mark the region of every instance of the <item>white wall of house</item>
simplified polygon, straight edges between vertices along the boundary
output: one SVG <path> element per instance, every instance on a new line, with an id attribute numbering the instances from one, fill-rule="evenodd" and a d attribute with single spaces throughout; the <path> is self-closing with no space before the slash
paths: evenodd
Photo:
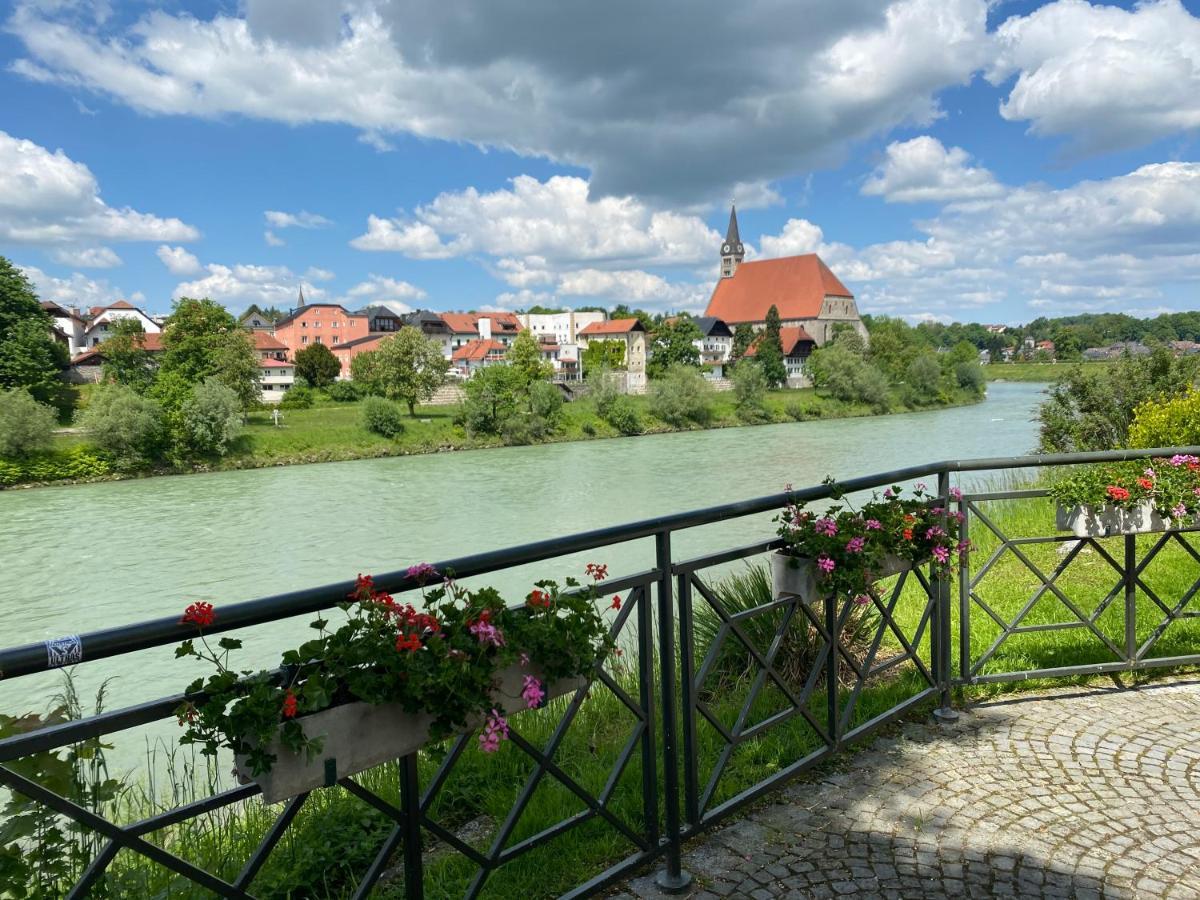
<path id="1" fill-rule="evenodd" d="M 560 345 L 574 344 L 577 342 L 578 332 L 591 323 L 606 321 L 606 314 L 598 311 L 585 311 L 581 312 L 570 311 L 556 314 L 516 314 L 523 327 L 535 336 L 552 335 Z"/>
<path id="2" fill-rule="evenodd" d="M 294 367 L 290 365 L 262 367 L 260 374 L 261 400 L 266 403 L 278 403 L 283 397 L 287 390 L 291 388 L 295 382 Z"/>
<path id="3" fill-rule="evenodd" d="M 136 309 L 111 309 L 102 311 L 88 326 L 86 332 L 86 341 L 87 347 L 95 347 L 111 336 L 110 323 L 120 319 L 134 318 L 139 320 L 145 333 L 159 333 L 163 330 L 158 323 L 141 311 Z"/>

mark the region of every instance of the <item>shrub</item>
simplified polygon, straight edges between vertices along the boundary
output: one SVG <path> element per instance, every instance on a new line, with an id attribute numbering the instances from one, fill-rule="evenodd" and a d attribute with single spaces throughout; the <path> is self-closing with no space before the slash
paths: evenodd
<path id="1" fill-rule="evenodd" d="M 0 461 L 0 486 L 8 486 L 25 482 L 46 482 L 59 480 L 95 478 L 110 474 L 112 470 L 110 463 L 93 449 L 80 444 L 60 453 L 38 453 L 21 460 Z"/>
<path id="2" fill-rule="evenodd" d="M 518 415 L 518 403 L 522 399 L 524 389 L 519 372 L 506 365 L 490 365 L 475 373 L 464 385 L 465 397 L 461 413 L 463 424 L 470 434 L 502 434 L 506 421 Z"/>
<path id="3" fill-rule="evenodd" d="M 214 453 L 224 455 L 240 432 L 242 424 L 242 405 L 237 393 L 212 376 L 194 388 L 192 396 L 185 401 L 181 409 L 181 427 L 182 449 L 197 453 Z"/>
<path id="4" fill-rule="evenodd" d="M 732 377 L 737 416 L 740 420 L 750 423 L 769 421 L 771 416 L 765 404 L 768 386 L 762 367 L 752 360 L 747 360 L 738 365 Z"/>
<path id="5" fill-rule="evenodd" d="M 890 395 L 888 382 L 882 371 L 872 364 L 836 345 L 815 352 L 810 359 L 815 386 L 825 390 L 837 400 L 850 403 L 866 403 L 877 413 L 887 412 L 890 407 Z"/>
<path id="6" fill-rule="evenodd" d="M 369 431 L 391 439 L 404 432 L 403 411 L 398 404 L 380 397 L 370 397 L 363 403 L 363 426 Z"/>
<path id="7" fill-rule="evenodd" d="M 57 413 L 52 407 L 39 403 L 25 388 L 17 388 L 0 392 L 0 457 L 23 457 L 50 446 L 52 433 L 57 421 Z"/>
<path id="8" fill-rule="evenodd" d="M 1180 446 L 1194 446 L 1200 443 L 1200 392 L 1190 387 L 1184 395 L 1172 398 L 1162 397 L 1144 402 L 1135 408 L 1128 434 L 1129 447 L 1144 448 Z"/>
<path id="9" fill-rule="evenodd" d="M 362 395 L 357 384 L 350 381 L 336 381 L 324 388 L 327 396 L 332 400 L 338 402 L 352 402 L 361 399 Z"/>
<path id="10" fill-rule="evenodd" d="M 595 436 L 596 432 L 596 429 L 594 425 L 591 421 L 585 421 L 581 426 L 582 433 L 588 436 Z"/>
<path id="11" fill-rule="evenodd" d="M 620 379 L 617 374 L 606 368 L 597 368 L 589 373 L 587 379 L 588 395 L 591 399 L 599 416 L 607 420 L 610 407 L 618 397 L 623 396 L 619 383 Z"/>
<path id="12" fill-rule="evenodd" d="M 929 405 L 939 400 L 941 384 L 941 368 L 936 357 L 927 353 L 915 358 L 908 366 L 906 370 L 905 399 L 910 405 L 919 406 Z"/>
<path id="13" fill-rule="evenodd" d="M 690 423 L 705 425 L 711 421 L 713 414 L 712 389 L 697 369 L 685 366 L 672 366 L 662 378 L 653 384 L 650 402 L 652 413 L 661 420 L 675 427 L 683 427 Z"/>
<path id="14" fill-rule="evenodd" d="M 960 388 L 967 390 L 978 396 L 983 396 L 986 380 L 982 366 L 976 361 L 958 363 L 954 369 L 955 378 Z"/>
<path id="15" fill-rule="evenodd" d="M 785 408 L 785 412 L 788 417 L 797 422 L 806 421 L 809 417 L 808 411 L 804 404 L 794 400 L 788 402 Z"/>
<path id="16" fill-rule="evenodd" d="M 296 375 L 305 379 L 307 383 L 313 387 L 324 387 L 333 383 L 341 371 L 341 363 L 329 348 L 324 343 L 315 343 L 296 351 L 294 358 Z"/>
<path id="17" fill-rule="evenodd" d="M 531 383 L 529 390 L 530 412 L 533 417 L 542 419 L 555 426 L 561 416 L 564 401 L 561 390 L 553 384 L 545 381 Z"/>
<path id="18" fill-rule="evenodd" d="M 103 451 L 111 455 L 117 468 L 132 468 L 156 456 L 161 447 L 163 435 L 163 416 L 160 404 L 124 385 L 108 384 L 101 386 L 92 394 L 88 406 L 77 418 L 78 425 L 87 432 L 90 440 Z"/>
<path id="19" fill-rule="evenodd" d="M 622 435 L 631 435 L 641 433 L 642 427 L 639 412 L 633 400 L 625 395 L 618 395 L 608 406 L 608 413 L 605 420 Z"/>
<path id="20" fill-rule="evenodd" d="M 312 407 L 316 398 L 316 393 L 313 388 L 299 384 L 294 384 L 284 395 L 279 404 L 282 409 L 307 409 Z"/>

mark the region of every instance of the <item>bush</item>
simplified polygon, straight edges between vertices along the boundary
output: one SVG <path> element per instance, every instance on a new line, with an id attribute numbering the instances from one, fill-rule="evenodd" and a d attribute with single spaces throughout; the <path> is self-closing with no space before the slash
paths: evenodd
<path id="1" fill-rule="evenodd" d="M 607 368 L 597 368 L 589 373 L 586 383 L 588 388 L 588 395 L 591 399 L 599 416 L 607 421 L 609 410 L 618 397 L 623 396 L 618 375 Z"/>
<path id="2" fill-rule="evenodd" d="M 713 414 L 712 389 L 697 369 L 685 366 L 672 366 L 661 379 L 653 383 L 650 401 L 651 411 L 659 419 L 675 427 L 683 427 L 689 424 L 706 425 L 711 421 Z"/>
<path id="3" fill-rule="evenodd" d="M 633 400 L 625 395 L 618 395 L 608 406 L 608 413 L 605 420 L 622 435 L 632 435 L 641 433 L 642 427 L 639 412 Z"/>
<path id="4" fill-rule="evenodd" d="M 958 363 L 954 369 L 955 378 L 959 387 L 969 391 L 977 396 L 983 396 L 985 389 L 986 378 L 982 366 L 976 361 Z"/>
<path id="5" fill-rule="evenodd" d="M 94 450 L 78 444 L 62 453 L 38 453 L 22 460 L 0 461 L 0 486 L 8 486 L 26 482 L 45 482 L 70 479 L 83 479 L 100 477 L 112 473 L 112 465 Z"/>
<path id="6" fill-rule="evenodd" d="M 363 427 L 369 431 L 391 439 L 404 432 L 403 411 L 398 404 L 380 397 L 370 397 L 363 403 Z"/>
<path id="7" fill-rule="evenodd" d="M 1163 397 L 1143 403 L 1135 408 L 1128 434 L 1128 446 L 1138 448 L 1185 446 L 1195 446 L 1200 444 L 1200 392 L 1190 388 L 1184 395 L 1172 398 Z"/>
<path id="8" fill-rule="evenodd" d="M 524 392 L 520 373 L 506 365 L 490 365 L 475 373 L 464 385 L 464 401 L 460 415 L 465 428 L 471 434 L 502 434 L 506 421 L 519 415 L 518 404 L 523 398 Z"/>
<path id="9" fill-rule="evenodd" d="M 750 359 L 738 365 L 732 376 L 734 394 L 738 418 L 745 422 L 754 423 L 769 421 L 772 417 L 765 404 L 768 386 L 761 366 Z"/>
<path id="10" fill-rule="evenodd" d="M 529 390 L 530 412 L 533 417 L 542 419 L 552 425 L 556 425 L 561 416 L 564 402 L 561 390 L 553 384 L 545 381 L 531 383 Z"/>
<path id="11" fill-rule="evenodd" d="M 914 406 L 923 406 L 933 404 L 939 399 L 941 390 L 941 368 L 936 357 L 927 353 L 915 358 L 908 366 L 906 370 L 905 395 L 906 402 Z"/>
<path id="12" fill-rule="evenodd" d="M 92 394 L 87 407 L 77 418 L 77 422 L 95 445 L 112 457 L 117 468 L 133 468 L 155 457 L 161 449 L 163 434 L 163 413 L 159 403 L 124 385 L 107 384 L 101 386 Z"/>
<path id="13" fill-rule="evenodd" d="M 24 457 L 50 446 L 53 429 L 57 421 L 57 413 L 52 407 L 39 403 L 24 387 L 0 392 L 0 457 Z"/>
<path id="14" fill-rule="evenodd" d="M 878 413 L 888 412 L 890 408 L 890 393 L 887 378 L 876 366 L 838 346 L 834 345 L 816 352 L 811 356 L 811 366 L 815 385 L 825 390 L 837 400 L 850 403 L 865 403 Z"/>
<path id="15" fill-rule="evenodd" d="M 181 433 L 177 436 L 182 449 L 196 453 L 213 453 L 224 456 L 238 435 L 242 425 L 242 405 L 237 393 L 214 377 L 210 377 L 194 388 L 192 395 L 181 406 Z"/>
<path id="16" fill-rule="evenodd" d="M 353 402 L 361 399 L 362 395 L 358 386 L 354 382 L 348 381 L 336 381 L 324 388 L 327 396 L 332 400 L 338 402 Z"/>
<path id="17" fill-rule="evenodd" d="M 315 401 L 315 391 L 307 385 L 296 383 L 285 393 L 279 404 L 282 409 L 304 409 L 311 408 Z"/>
<path id="18" fill-rule="evenodd" d="M 594 425 L 591 421 L 585 421 L 581 426 L 582 433 L 590 437 L 596 435 L 596 429 Z"/>

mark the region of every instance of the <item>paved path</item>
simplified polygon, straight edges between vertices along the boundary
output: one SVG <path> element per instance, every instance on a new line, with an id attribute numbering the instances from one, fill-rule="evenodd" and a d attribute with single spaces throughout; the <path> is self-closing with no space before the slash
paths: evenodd
<path id="1" fill-rule="evenodd" d="M 953 726 L 905 725 L 898 736 L 880 739 L 870 749 L 849 758 L 842 771 L 815 782 L 795 784 L 742 819 L 685 848 L 684 865 L 696 878 L 690 897 L 806 898 L 811 897 L 1063 897 L 1200 898 L 1200 682 L 1175 680 L 1126 691 L 1075 688 L 974 707 Z M 617 898 L 659 898 L 651 875 L 636 879 L 614 893 Z"/>

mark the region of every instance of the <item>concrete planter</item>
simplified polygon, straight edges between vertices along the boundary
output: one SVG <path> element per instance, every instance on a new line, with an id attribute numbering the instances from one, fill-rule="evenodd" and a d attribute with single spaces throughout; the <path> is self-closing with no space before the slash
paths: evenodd
<path id="1" fill-rule="evenodd" d="M 1161 532 L 1172 528 L 1172 520 L 1161 516 L 1150 501 L 1142 501 L 1132 507 L 1126 508 L 1109 505 L 1094 506 L 1082 505 L 1068 507 L 1058 504 L 1056 511 L 1056 526 L 1058 530 L 1071 532 L 1078 537 L 1099 537 L 1126 534 Z"/>
<path id="2" fill-rule="evenodd" d="M 236 770 L 240 783 L 259 783 L 265 803 L 276 803 L 312 789 L 332 785 L 338 780 L 415 752 L 429 742 L 434 715 L 409 713 L 398 703 L 376 705 L 358 702 L 337 706 L 298 718 L 307 736 L 323 738 L 322 751 L 311 760 L 280 746 L 277 738 L 270 748 L 277 758 L 270 771 L 253 777 L 244 756 L 236 756 Z M 521 695 L 524 674 L 542 679 L 536 667 L 523 668 L 514 666 L 499 672 L 499 685 L 493 693 L 495 708 L 508 715 L 527 709 Z M 544 686 L 546 701 L 573 691 L 587 683 L 580 678 L 563 680 Z M 468 731 L 482 724 L 482 718 L 470 721 Z"/>
<path id="3" fill-rule="evenodd" d="M 777 551 L 770 556 L 773 582 L 773 593 L 776 598 L 789 597 L 797 597 L 806 602 L 824 599 L 818 588 L 817 573 L 814 559 L 807 557 L 795 557 L 781 551 Z M 909 561 L 895 556 L 889 555 L 884 558 L 881 570 L 873 574 L 871 582 L 913 569 L 913 564 Z"/>

